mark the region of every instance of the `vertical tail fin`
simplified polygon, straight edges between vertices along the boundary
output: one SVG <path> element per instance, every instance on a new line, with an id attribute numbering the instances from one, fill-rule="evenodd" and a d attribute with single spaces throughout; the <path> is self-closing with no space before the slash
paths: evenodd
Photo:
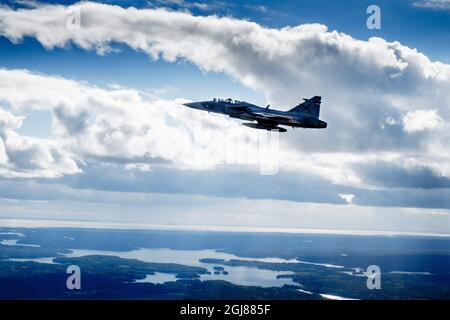
<path id="1" fill-rule="evenodd" d="M 290 112 L 298 112 L 309 113 L 315 117 L 319 118 L 320 111 L 321 97 L 319 96 L 315 96 L 309 99 L 303 99 L 306 100 L 302 103 L 301 103 L 289 111 Z"/>

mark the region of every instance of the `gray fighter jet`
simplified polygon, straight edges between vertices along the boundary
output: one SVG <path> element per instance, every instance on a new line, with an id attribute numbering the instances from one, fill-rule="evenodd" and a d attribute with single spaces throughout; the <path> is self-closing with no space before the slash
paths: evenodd
<path id="1" fill-rule="evenodd" d="M 246 102 L 229 99 L 215 99 L 208 101 L 185 103 L 184 105 L 191 108 L 228 115 L 233 118 L 257 122 L 248 122 L 242 124 L 248 127 L 258 129 L 272 130 L 282 132 L 287 132 L 285 128 L 279 127 L 279 125 L 288 126 L 294 128 L 298 127 L 305 128 L 323 129 L 327 127 L 327 123 L 319 119 L 321 97 L 315 96 L 309 99 L 302 99 L 305 100 L 289 111 L 271 110 L 269 105 L 265 108 L 260 107 Z"/>

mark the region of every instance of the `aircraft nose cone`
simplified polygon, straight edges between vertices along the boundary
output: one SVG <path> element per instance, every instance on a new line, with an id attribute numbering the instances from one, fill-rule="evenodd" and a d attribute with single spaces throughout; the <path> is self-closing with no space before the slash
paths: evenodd
<path id="1" fill-rule="evenodd" d="M 192 102 L 188 103 L 184 103 L 183 105 L 188 107 L 200 110 L 208 110 L 207 105 L 206 106 L 204 102 Z"/>
<path id="2" fill-rule="evenodd" d="M 204 108 L 203 104 L 200 102 L 192 102 L 188 103 L 184 103 L 183 105 L 188 107 L 190 108 L 199 109 L 203 110 Z"/>
<path id="3" fill-rule="evenodd" d="M 184 103 L 183 105 L 188 107 L 193 108 L 195 104 L 196 103 L 191 103 L 193 102 L 189 103 Z"/>

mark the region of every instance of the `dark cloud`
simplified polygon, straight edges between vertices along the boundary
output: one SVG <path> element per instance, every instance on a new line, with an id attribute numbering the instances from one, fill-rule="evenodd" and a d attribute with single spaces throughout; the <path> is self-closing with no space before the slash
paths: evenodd
<path id="1" fill-rule="evenodd" d="M 353 202 L 358 205 L 366 206 L 395 207 L 424 208 L 431 208 L 440 209 L 438 208 L 450 209 L 450 189 L 446 188 L 434 189 L 400 189 L 364 190 L 355 190 L 355 199 Z"/>
<path id="2" fill-rule="evenodd" d="M 273 176 L 262 176 L 256 171 L 252 171 L 244 168 L 220 169 L 209 171 L 175 170 L 157 167 L 148 172 L 143 172 L 137 169 L 127 170 L 121 165 L 113 164 L 108 165 L 92 164 L 84 168 L 83 173 L 63 177 L 59 179 L 39 179 L 34 181 L 22 180 L 0 180 L 0 184 L 3 186 L 0 197 L 9 198 L 42 200 L 101 201 L 94 196 L 89 198 L 90 190 L 107 191 L 117 192 L 116 200 L 121 200 L 121 194 L 139 193 L 144 194 L 156 194 L 193 195 L 211 197 L 227 197 L 232 202 L 234 198 L 264 199 L 285 200 L 296 202 L 303 202 L 341 204 L 346 203 L 338 194 L 355 194 L 353 204 L 365 206 L 433 208 L 443 208 L 450 209 L 450 188 L 447 180 L 443 186 L 433 180 L 430 172 L 424 170 L 422 175 L 430 175 L 429 189 L 414 187 L 415 178 L 399 170 L 399 176 L 392 178 L 393 188 L 384 188 L 375 190 L 338 186 L 316 176 L 283 171 Z M 403 187 L 398 184 L 400 179 L 404 179 Z M 383 183 L 389 183 L 387 178 L 383 178 Z"/>
<path id="3" fill-rule="evenodd" d="M 243 167 L 234 169 L 227 168 L 203 171 L 191 170 L 175 170 L 171 168 L 157 167 L 147 173 L 139 170 L 127 170 L 118 165 L 98 165 L 92 164 L 84 168 L 83 174 L 66 176 L 56 182 L 75 188 L 127 192 L 167 193 L 176 194 L 191 194 L 222 197 L 242 197 L 260 199 L 270 199 L 289 200 L 301 202 L 333 203 L 340 204 L 345 203 L 338 195 L 336 188 L 331 186 L 329 182 L 324 179 L 310 175 L 294 175 L 288 172 L 281 172 L 275 176 L 269 176 L 261 175 L 258 170 Z"/>
<path id="4" fill-rule="evenodd" d="M 380 161 L 372 163 L 371 162 L 361 165 L 356 165 L 354 168 L 363 179 L 366 182 L 375 185 L 381 186 L 385 188 L 406 188 L 429 189 L 435 189 L 450 188 L 450 179 L 446 177 L 437 175 L 433 170 L 425 166 L 418 166 L 407 168 L 397 164 L 385 161 Z"/>
<path id="5" fill-rule="evenodd" d="M 88 126 L 89 114 L 86 110 L 78 110 L 74 111 L 67 108 L 61 107 L 55 107 L 53 111 L 57 121 L 61 123 L 61 125 L 65 130 L 64 134 L 71 135 L 81 134 L 85 131 Z"/>

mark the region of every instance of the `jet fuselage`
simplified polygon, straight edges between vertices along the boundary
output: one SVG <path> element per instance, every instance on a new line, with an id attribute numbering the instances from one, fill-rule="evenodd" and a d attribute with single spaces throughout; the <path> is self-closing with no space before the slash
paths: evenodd
<path id="1" fill-rule="evenodd" d="M 283 111 L 260 107 L 246 102 L 228 99 L 224 100 L 218 99 L 212 99 L 214 100 L 186 103 L 185 106 L 196 109 L 210 112 L 224 114 L 234 118 L 251 121 L 255 121 L 258 123 L 244 123 L 246 126 L 259 129 L 286 131 L 286 129 L 278 127 L 278 125 L 291 126 L 289 127 L 315 128 L 319 129 L 327 127 L 327 123 L 318 119 L 318 114 L 316 115 L 307 108 L 303 111 L 301 107 L 304 103 L 289 111 Z M 318 103 L 320 106 L 320 96 Z"/>

